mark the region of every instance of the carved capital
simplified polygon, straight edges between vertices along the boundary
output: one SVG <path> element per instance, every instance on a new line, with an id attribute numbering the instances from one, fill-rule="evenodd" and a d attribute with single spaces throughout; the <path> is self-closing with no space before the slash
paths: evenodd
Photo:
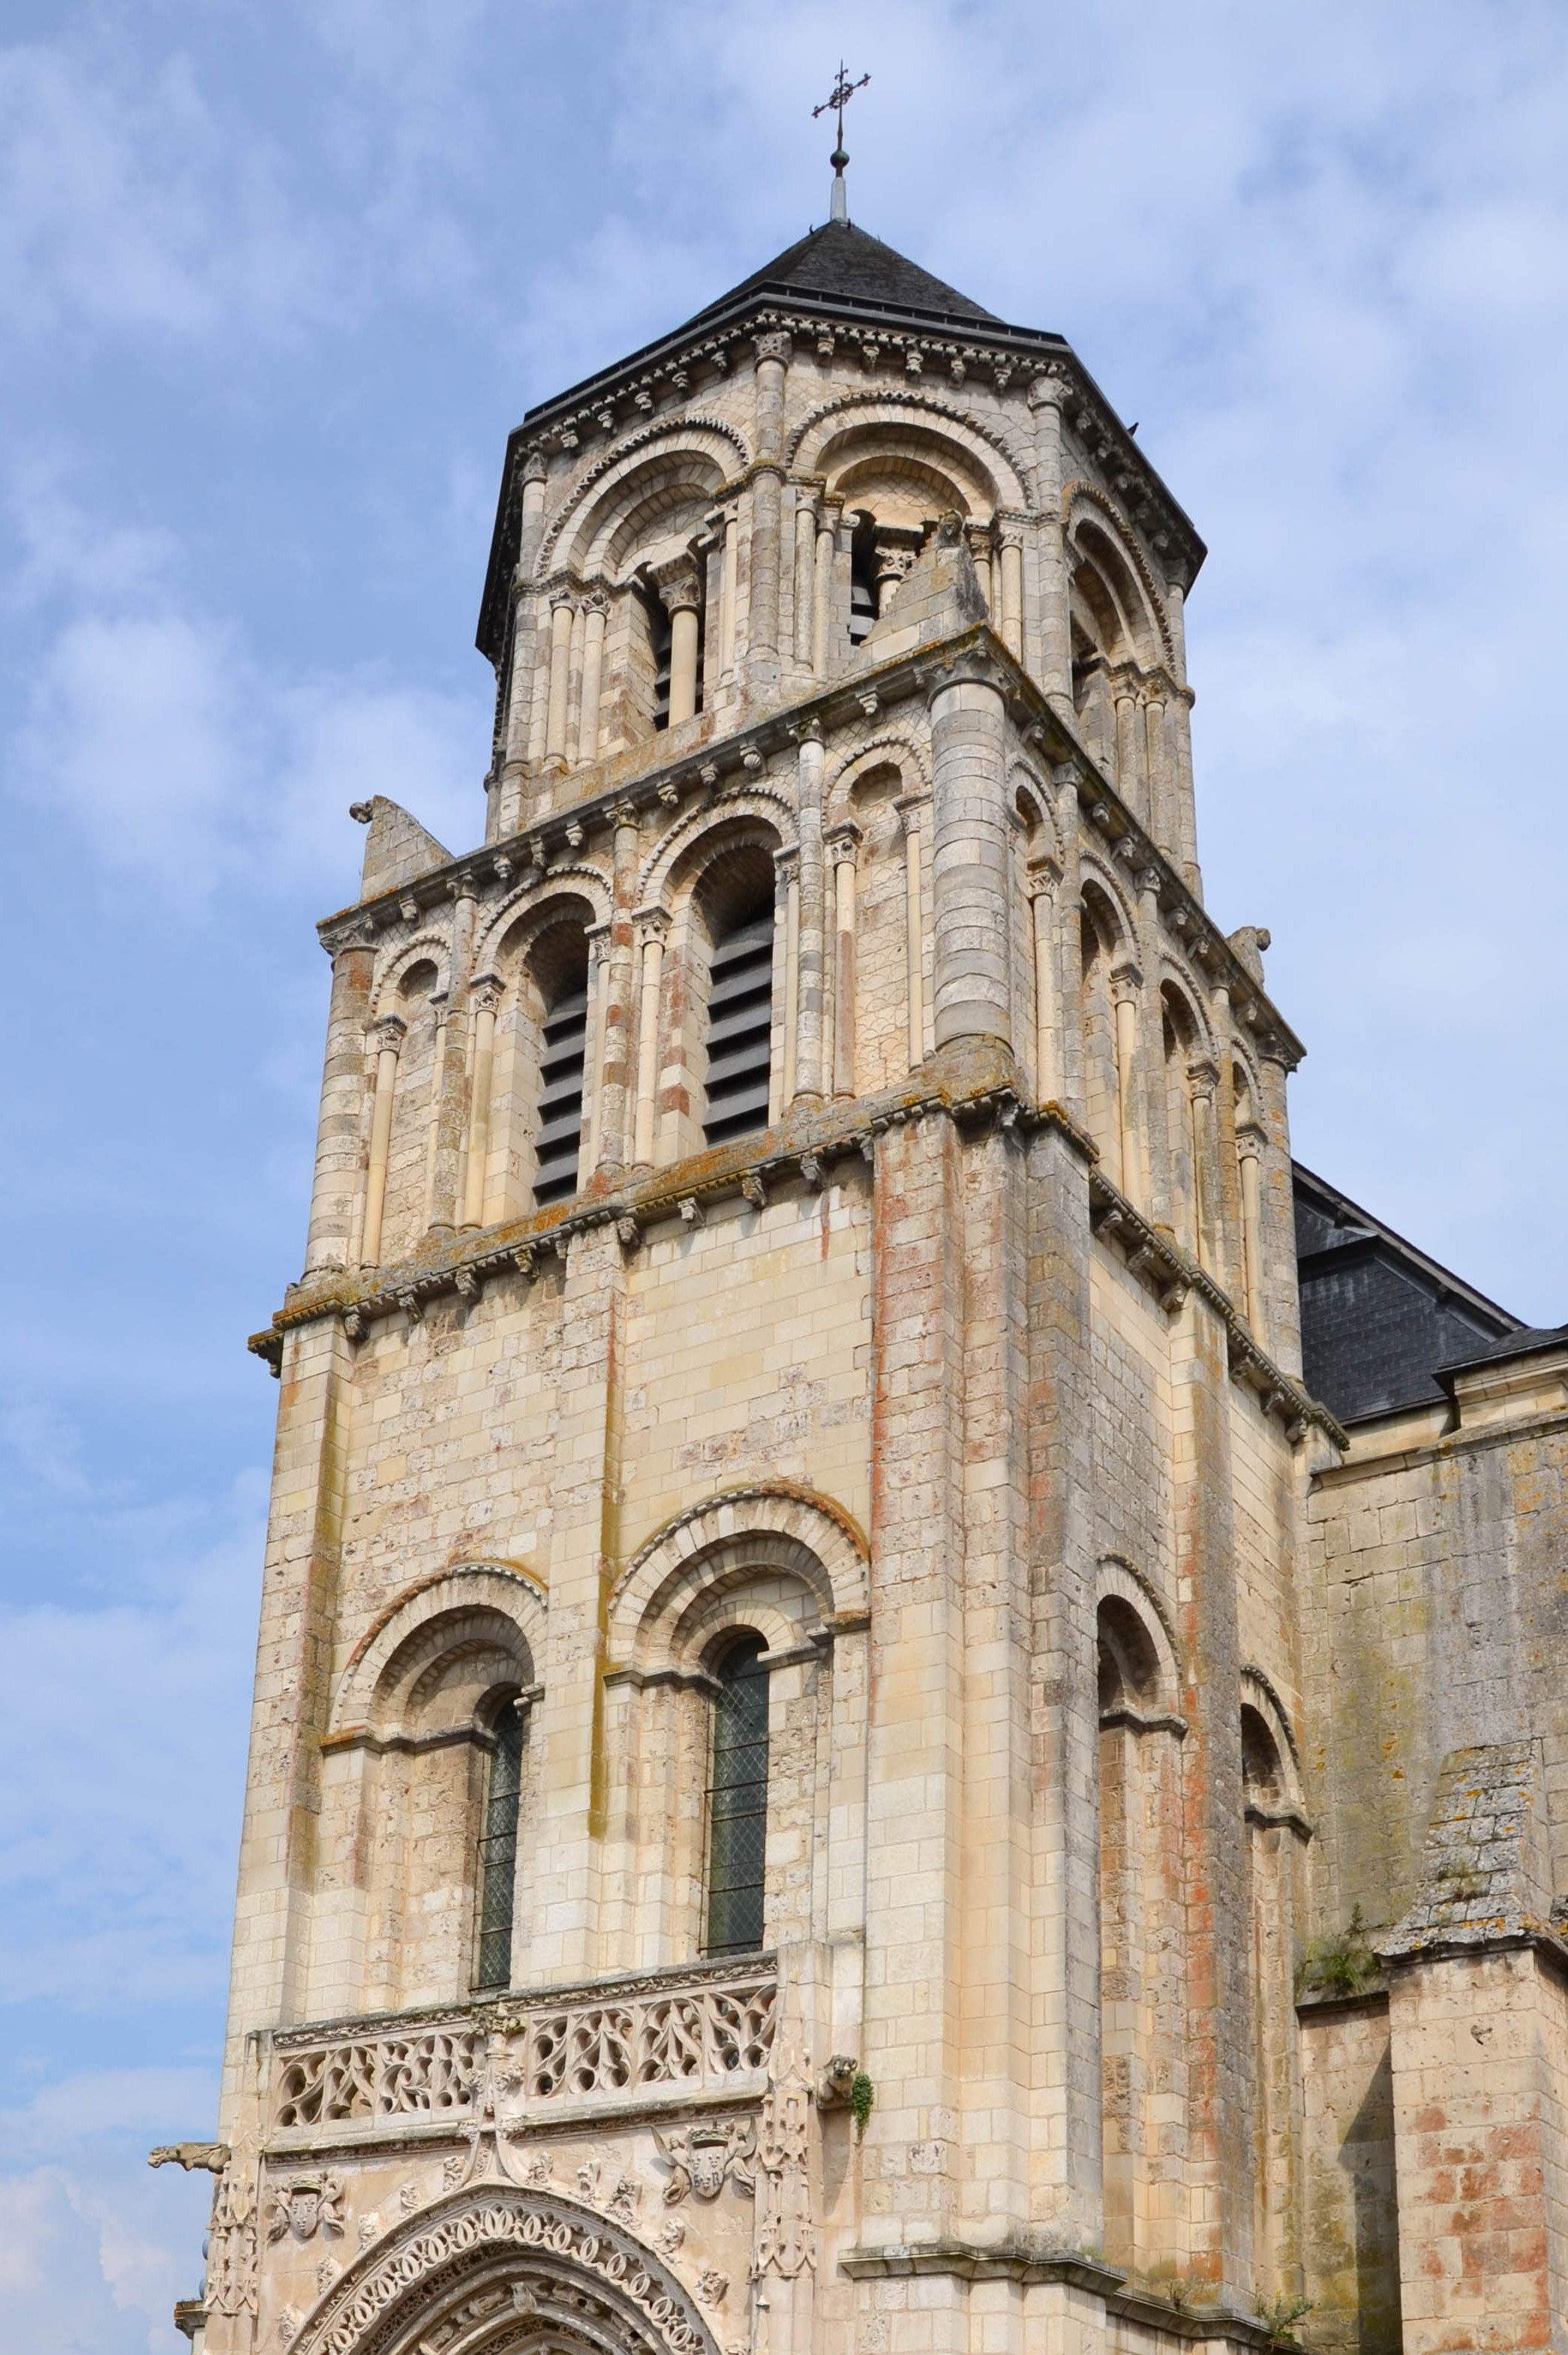
<path id="1" fill-rule="evenodd" d="M 380 1018 L 374 1026 L 373 1035 L 377 1051 L 388 1051 L 397 1055 L 407 1031 L 407 1025 L 403 1018 L 396 1015 L 388 1015 Z"/>
<path id="2" fill-rule="evenodd" d="M 1239 1159 L 1261 1159 L 1266 1149 L 1266 1140 L 1264 1131 L 1255 1124 L 1249 1122 L 1236 1130 L 1236 1144 Z"/>
<path id="3" fill-rule="evenodd" d="M 1113 999 L 1117 1005 L 1135 998 L 1142 985 L 1143 976 L 1139 968 L 1132 963 L 1123 963 L 1113 969 L 1109 977 Z"/>
<path id="4" fill-rule="evenodd" d="M 670 911 L 655 906 L 634 911 L 633 922 L 637 939 L 640 944 L 652 942 L 662 943 L 667 937 L 673 922 Z"/>
<path id="5" fill-rule="evenodd" d="M 503 993 L 503 984 L 501 976 L 493 972 L 487 972 L 475 977 L 470 986 L 470 1000 L 477 1013 L 493 1014 L 499 1009 Z"/>
<path id="6" fill-rule="evenodd" d="M 824 831 L 823 840 L 824 847 L 834 865 L 853 862 L 863 837 L 861 828 L 852 821 L 843 821 Z"/>
<path id="7" fill-rule="evenodd" d="M 756 335 L 753 339 L 754 349 L 758 365 L 768 362 L 775 362 L 787 368 L 792 354 L 792 342 L 789 332 L 781 330 L 771 330 Z"/>
<path id="8" fill-rule="evenodd" d="M 650 574 L 667 610 L 672 613 L 683 610 L 695 612 L 700 609 L 702 600 L 699 570 L 695 559 L 687 551 L 650 568 Z"/>

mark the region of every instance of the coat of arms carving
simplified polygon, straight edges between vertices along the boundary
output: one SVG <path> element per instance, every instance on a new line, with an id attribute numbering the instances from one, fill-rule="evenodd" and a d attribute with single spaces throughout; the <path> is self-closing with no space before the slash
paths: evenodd
<path id="1" fill-rule="evenodd" d="M 756 2180 L 750 2164 L 756 2154 L 756 2130 L 753 2122 L 734 2120 L 722 2124 L 704 2124 L 666 2135 L 655 2127 L 652 2136 L 660 2156 L 672 2171 L 672 2179 L 662 2193 L 665 2205 L 676 2204 L 689 2193 L 705 2202 L 715 2200 L 729 2179 L 743 2191 L 753 2191 Z"/>

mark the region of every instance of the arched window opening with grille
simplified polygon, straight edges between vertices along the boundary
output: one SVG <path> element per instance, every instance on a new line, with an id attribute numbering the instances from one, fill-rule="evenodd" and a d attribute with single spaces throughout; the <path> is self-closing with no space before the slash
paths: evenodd
<path id="1" fill-rule="evenodd" d="M 722 862 L 707 896 L 713 943 L 708 973 L 705 1138 L 710 1146 L 768 1125 L 770 1097 L 774 887 L 771 862 L 764 851 L 739 851 Z"/>
<path id="2" fill-rule="evenodd" d="M 767 1646 L 759 1636 L 747 1636 L 726 1654 L 717 1671 L 719 1692 L 715 1705 L 711 1780 L 708 1796 L 709 1847 L 706 1951 L 715 1956 L 758 1950 L 763 1944 L 768 1769 L 768 1672 L 761 1659 Z"/>
<path id="3" fill-rule="evenodd" d="M 478 1992 L 507 1987 L 511 1980 L 513 1930 L 515 1900 L 519 1817 L 525 1720 L 521 1703 L 514 1696 L 503 1702 L 493 1730 L 493 1747 L 488 1767 L 487 1792 L 479 1846 L 477 1880 L 479 1906 L 475 1983 Z"/>
<path id="4" fill-rule="evenodd" d="M 544 1006 L 540 1025 L 535 1202 L 541 1207 L 572 1196 L 577 1189 L 582 1126 L 588 999 L 588 954 L 586 937 L 578 927 L 562 925 L 546 933 L 534 960 L 535 976 Z"/>

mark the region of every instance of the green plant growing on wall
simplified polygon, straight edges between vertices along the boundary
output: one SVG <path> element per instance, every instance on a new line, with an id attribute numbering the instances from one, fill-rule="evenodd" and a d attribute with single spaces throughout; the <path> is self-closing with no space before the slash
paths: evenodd
<path id="1" fill-rule="evenodd" d="M 1260 2291 L 1255 2293 L 1254 2307 L 1255 2314 L 1277 2343 L 1289 2349 L 1298 2348 L 1301 2343 L 1295 2336 L 1293 2326 L 1313 2309 L 1314 2300 L 1304 2296 L 1289 2299 L 1280 2296 L 1269 2301 Z"/>
<path id="2" fill-rule="evenodd" d="M 1318 1992 L 1351 1997 L 1364 1992 L 1378 1980 L 1379 1964 L 1367 1935 L 1361 1906 L 1354 1905 L 1348 1928 L 1337 1936 L 1313 1942 L 1306 1951 L 1297 1975 L 1297 1994 Z"/>
<path id="3" fill-rule="evenodd" d="M 874 2105 L 874 2090 L 872 2079 L 863 2072 L 856 2073 L 852 2083 L 850 2103 L 858 2137 L 863 2137 Z"/>

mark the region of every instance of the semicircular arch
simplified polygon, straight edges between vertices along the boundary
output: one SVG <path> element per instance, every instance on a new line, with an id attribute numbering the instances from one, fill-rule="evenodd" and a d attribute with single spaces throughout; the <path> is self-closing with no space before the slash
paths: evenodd
<path id="1" fill-rule="evenodd" d="M 543 535 L 534 572 L 538 581 L 565 567 L 584 570 L 586 554 L 604 536 L 641 484 L 652 489 L 661 464 L 687 457 L 706 472 L 710 496 L 718 496 L 727 482 L 748 466 L 751 454 L 743 435 L 728 423 L 705 420 L 701 422 L 673 421 L 650 426 L 620 443 L 584 473 Z"/>
<path id="2" fill-rule="evenodd" d="M 820 1621 L 862 1613 L 868 1607 L 868 1546 L 853 1518 L 832 1500 L 791 1483 L 764 1483 L 719 1493 L 673 1517 L 649 1539 L 628 1564 L 612 1592 L 609 1609 L 611 1641 L 618 1657 L 630 1661 L 656 1642 L 672 1645 L 700 1593 L 715 1585 L 731 1585 L 754 1570 L 769 1568 L 798 1579 L 810 1593 Z"/>
<path id="3" fill-rule="evenodd" d="M 987 482 L 991 507 L 1033 512 L 1033 504 L 1027 487 L 1027 471 L 1001 433 L 982 425 L 956 406 L 927 395 L 867 391 L 842 395 L 818 407 L 801 422 L 789 451 L 790 470 L 811 474 L 824 474 L 823 459 L 835 437 L 863 426 L 912 429 L 961 451 Z"/>
<path id="4" fill-rule="evenodd" d="M 450 943 L 437 932 L 421 931 L 409 938 L 390 955 L 377 978 L 373 996 L 373 1021 L 398 1010 L 395 1002 L 404 978 L 421 962 L 430 961 L 436 968 L 436 989 L 445 988 Z"/>
<path id="5" fill-rule="evenodd" d="M 668 895 L 680 890 L 709 858 L 747 842 L 759 842 L 765 832 L 772 837 L 770 847 L 782 847 L 794 840 L 794 815 L 783 794 L 756 789 L 726 799 L 717 807 L 703 806 L 674 823 L 649 855 L 639 879 L 637 905 L 647 907 L 666 904 Z"/>
<path id="6" fill-rule="evenodd" d="M 487 1614 L 500 1617 L 516 1628 L 530 1662 L 543 1660 L 546 1636 L 545 1589 L 535 1574 L 517 1564 L 491 1561 L 454 1564 L 411 1585 L 385 1608 L 356 1645 L 339 1678 L 329 1717 L 329 1731 L 366 1721 L 398 1658 L 411 1659 L 409 1649 L 426 1631 L 447 1626 L 459 1641 L 461 1625 Z"/>

